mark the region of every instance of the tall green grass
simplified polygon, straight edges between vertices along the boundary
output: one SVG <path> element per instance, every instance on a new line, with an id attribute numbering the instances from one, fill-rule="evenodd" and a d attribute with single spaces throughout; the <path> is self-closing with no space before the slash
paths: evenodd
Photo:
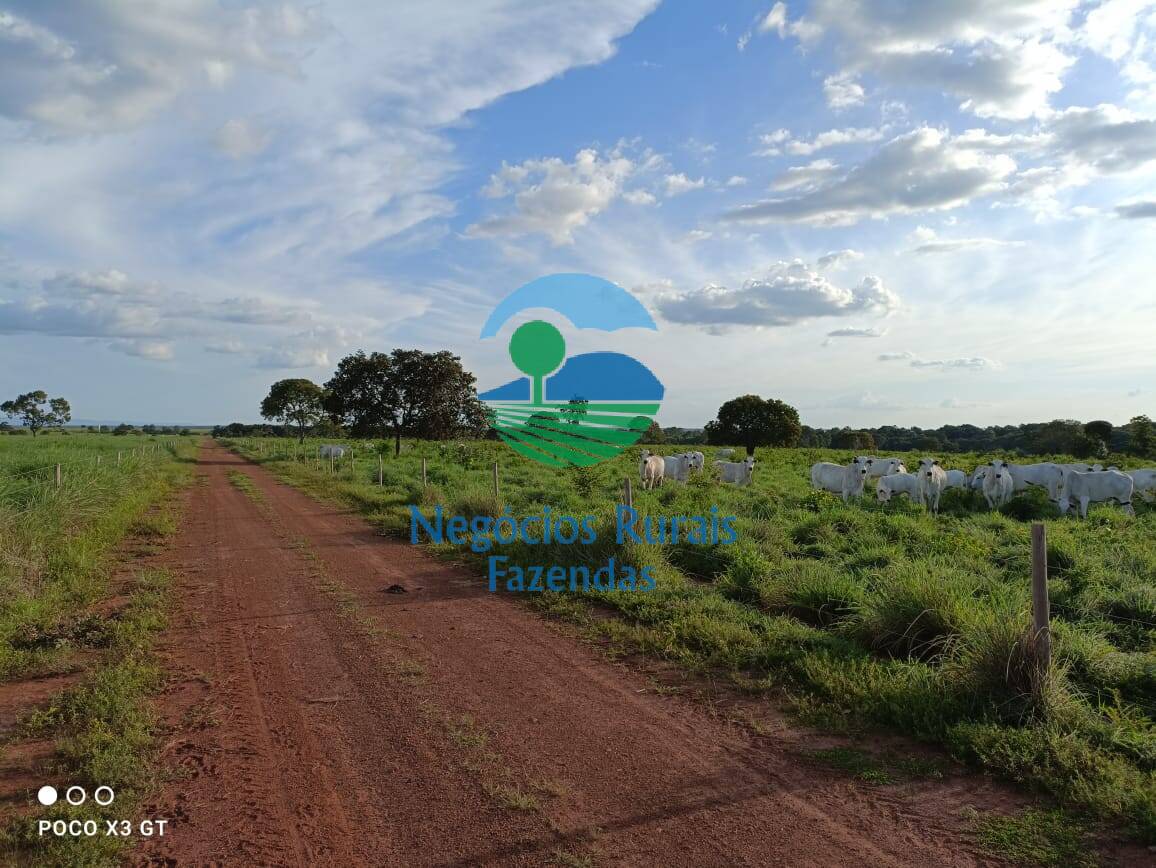
<path id="1" fill-rule="evenodd" d="M 956 756 L 1055 796 L 1065 805 L 1122 825 L 1145 842 L 1156 839 L 1156 509 L 1138 502 L 1134 519 L 1109 506 L 1094 508 L 1086 521 L 1059 516 L 1045 498 L 1022 496 L 999 512 L 988 512 L 974 492 L 947 491 L 938 520 L 904 499 L 882 506 L 869 499 L 850 504 L 810 490 L 808 468 L 818 460 L 847 461 L 851 453 L 815 449 L 759 450 L 752 486 L 741 489 L 702 479 L 634 493 L 635 508 L 649 515 L 705 514 L 712 505 L 737 516 L 740 542 L 735 546 L 630 545 L 621 550 L 602 536 L 597 546 L 503 546 L 514 563 L 567 564 L 615 557 L 651 567 L 659 582 L 654 592 L 544 595 L 544 608 L 582 621 L 593 604 L 616 612 L 617 618 L 584 620 L 617 641 L 693 668 L 730 673 L 743 684 L 773 687 L 809 719 L 835 726 L 885 726 L 947 746 Z M 408 534 L 408 504 L 460 514 L 535 513 L 548 504 L 556 512 L 600 515 L 600 534 L 605 535 L 625 477 L 637 480 L 637 450 L 582 472 L 551 470 L 524 460 L 497 443 L 410 443 L 399 458 L 387 443 L 355 442 L 353 461 L 317 462 L 315 440 L 300 448 L 282 441 L 248 441 L 232 445 L 306 491 L 352 503 L 388 531 Z M 1047 522 L 1056 666 L 1046 679 L 1035 679 L 1031 670 L 1029 521 Z M 943 465 L 968 470 L 996 455 L 940 455 Z M 499 462 L 500 493 L 494 497 L 490 467 Z M 486 555 L 453 552 L 482 566 Z M 427 486 L 421 487 L 421 458 L 427 461 Z M 1120 455 L 1111 462 L 1135 467 Z M 383 485 L 377 485 L 379 453 Z"/>

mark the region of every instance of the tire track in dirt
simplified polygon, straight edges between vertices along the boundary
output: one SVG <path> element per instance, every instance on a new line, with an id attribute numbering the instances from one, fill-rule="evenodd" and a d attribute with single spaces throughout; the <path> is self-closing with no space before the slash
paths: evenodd
<path id="1" fill-rule="evenodd" d="M 203 450 L 196 489 L 173 555 L 185 602 L 163 652 L 180 676 L 165 699 L 165 715 L 176 732 L 165 755 L 189 775 L 167 785 L 149 814 L 174 819 L 170 834 L 144 844 L 139 861 L 159 864 L 408 865 L 542 864 L 592 854 L 599 865 L 991 865 L 968 842 L 958 800 L 991 785 L 981 782 L 940 799 L 920 785 L 868 789 L 799 760 L 777 735 L 761 736 L 712 716 L 692 701 L 657 695 L 644 675 L 608 663 L 598 652 L 511 601 L 487 593 L 480 578 L 375 533 L 365 522 L 275 481 L 269 474 L 216 446 Z M 230 482 L 229 472 L 245 474 L 255 490 L 247 495 Z M 383 594 L 392 583 L 406 586 L 408 594 Z"/>

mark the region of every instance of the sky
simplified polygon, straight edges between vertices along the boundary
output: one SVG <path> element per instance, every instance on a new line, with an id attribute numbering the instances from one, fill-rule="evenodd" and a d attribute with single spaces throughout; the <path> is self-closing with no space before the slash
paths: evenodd
<path id="1" fill-rule="evenodd" d="M 274 380 L 296 376 L 324 382 L 345 353 L 408 347 L 455 352 L 486 389 L 513 377 L 505 341 L 527 313 L 484 342 L 478 335 L 489 310 L 517 287 L 546 273 L 589 272 L 629 288 L 655 316 L 658 330 L 565 331 L 570 353 L 613 349 L 639 357 L 667 385 L 660 423 L 701 427 L 727 398 L 749 393 L 786 400 L 813 426 L 1004 424 L 1062 418 L 1125 420 L 1156 406 L 1156 0 L 834 0 L 694 3 L 647 0 L 432 0 L 268 2 L 242 0 L 0 0 L 0 397 L 38 389 L 70 399 L 75 419 L 208 423 L 258 420 L 258 404 Z"/>

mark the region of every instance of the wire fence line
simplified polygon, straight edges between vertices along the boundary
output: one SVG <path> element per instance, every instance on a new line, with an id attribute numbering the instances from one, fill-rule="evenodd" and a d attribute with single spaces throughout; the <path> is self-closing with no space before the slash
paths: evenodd
<path id="1" fill-rule="evenodd" d="M 160 456 L 162 448 L 168 452 L 176 448 L 177 440 L 167 440 L 152 443 L 126 450 L 117 450 L 114 461 L 111 453 L 98 452 L 94 455 L 46 464 L 41 466 L 13 473 L 0 474 L 0 483 L 21 479 L 36 482 L 35 476 L 45 474 L 48 478 L 42 481 L 50 482 L 58 486 L 63 484 L 64 468 L 85 465 L 94 467 L 105 466 L 104 458 L 108 456 L 107 466 L 119 467 L 136 459 Z"/>

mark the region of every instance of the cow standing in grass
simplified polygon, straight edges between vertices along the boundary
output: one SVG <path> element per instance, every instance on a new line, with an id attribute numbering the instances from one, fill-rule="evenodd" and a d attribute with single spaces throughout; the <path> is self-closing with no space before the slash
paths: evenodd
<path id="1" fill-rule="evenodd" d="M 652 489 L 662 484 L 665 468 L 665 463 L 662 456 L 653 454 L 647 449 L 643 449 L 640 458 L 640 476 L 643 489 Z"/>
<path id="2" fill-rule="evenodd" d="M 937 515 L 939 511 L 940 498 L 947 482 L 946 473 L 940 465 L 937 459 L 925 458 L 920 461 L 918 475 L 920 485 L 921 499 L 930 511 Z"/>
<path id="3" fill-rule="evenodd" d="M 811 467 L 811 480 L 813 488 L 841 495 L 845 504 L 853 497 L 860 497 L 863 493 L 870 462 L 862 463 L 855 459 L 845 466 L 827 462 L 818 462 Z"/>

